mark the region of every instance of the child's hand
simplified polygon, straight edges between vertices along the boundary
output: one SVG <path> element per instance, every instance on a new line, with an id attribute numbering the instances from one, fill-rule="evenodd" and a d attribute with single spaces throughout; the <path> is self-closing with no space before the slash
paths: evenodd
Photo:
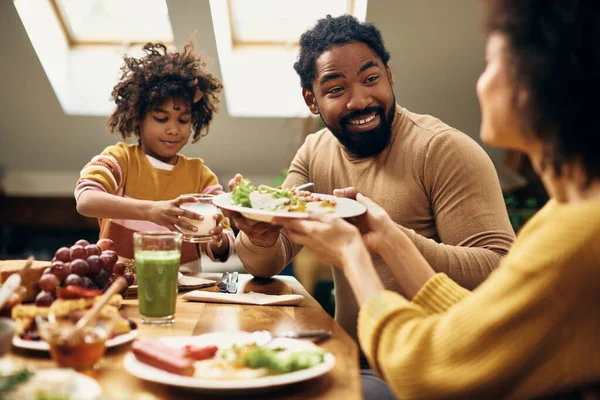
<path id="1" fill-rule="evenodd" d="M 211 240 L 210 244 L 218 247 L 219 249 L 223 245 L 223 241 L 226 240 L 226 236 L 223 232 L 223 226 L 220 224 L 224 217 L 222 214 L 215 214 L 214 217 L 217 221 L 217 226 L 213 229 L 209 231 L 212 240 Z"/>
<path id="2" fill-rule="evenodd" d="M 187 195 L 182 195 L 173 200 L 163 201 L 154 201 L 148 212 L 147 220 L 162 226 L 166 227 L 172 231 L 179 232 L 176 226 L 179 226 L 180 228 L 192 231 L 197 231 L 197 228 L 191 224 L 179 218 L 180 217 L 185 217 L 190 219 L 203 221 L 204 217 L 203 216 L 194 212 L 180 208 L 179 206 L 184 203 L 197 202 L 195 197 Z"/>

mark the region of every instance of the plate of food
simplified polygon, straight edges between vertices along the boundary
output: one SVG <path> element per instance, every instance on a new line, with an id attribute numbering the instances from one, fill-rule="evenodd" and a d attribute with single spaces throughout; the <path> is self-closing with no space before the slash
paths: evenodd
<path id="1" fill-rule="evenodd" d="M 304 381 L 324 375 L 332 369 L 335 363 L 335 357 L 311 342 L 294 339 L 278 338 L 264 345 L 257 345 L 249 332 L 215 332 L 198 336 L 184 337 L 147 338 L 135 341 L 132 347 L 132 352 L 126 355 L 123 366 L 129 373 L 141 379 L 177 387 L 207 391 L 233 391 L 264 390 Z"/>
<path id="2" fill-rule="evenodd" d="M 3 366 L 0 376 L 0 398 L 9 400 L 26 399 L 64 399 L 95 400 L 100 398 L 102 394 L 102 390 L 97 381 L 92 378 L 77 372 L 71 369 L 61 369 L 63 368 L 40 370 L 38 371 L 27 368 L 23 368 L 15 366 Z"/>
<path id="3" fill-rule="evenodd" d="M 291 188 L 275 188 L 264 185 L 256 187 L 247 179 L 243 179 L 230 193 L 224 193 L 214 197 L 213 202 L 219 208 L 240 213 L 247 218 L 264 222 L 271 222 L 274 217 L 295 218 L 307 218 L 310 213 L 320 213 L 333 215 L 342 218 L 356 217 L 366 212 L 366 207 L 354 200 L 325 194 L 312 193 Z"/>
<path id="4" fill-rule="evenodd" d="M 50 345 L 42 339 L 36 321 L 37 317 L 47 318 L 51 313 L 59 323 L 62 319 L 67 323 L 72 324 L 83 315 L 86 310 L 92 306 L 99 296 L 90 298 L 68 299 L 56 299 L 49 307 L 43 307 L 32 304 L 23 304 L 15 306 L 12 311 L 12 318 L 15 323 L 15 334 L 12 341 L 13 346 L 24 349 L 40 351 L 50 351 Z M 113 296 L 101 311 L 101 316 L 112 320 L 112 335 L 106 342 L 106 347 L 114 347 L 134 340 L 137 336 L 138 332 L 136 324 L 119 314 L 118 309 L 122 300 L 121 294 Z"/>

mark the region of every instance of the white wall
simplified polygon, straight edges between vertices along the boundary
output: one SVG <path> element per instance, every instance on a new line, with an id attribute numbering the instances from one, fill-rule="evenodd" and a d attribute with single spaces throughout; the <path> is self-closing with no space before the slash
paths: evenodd
<path id="1" fill-rule="evenodd" d="M 104 117 L 67 116 L 63 112 L 39 62 L 12 2 L 0 0 L 0 49 L 2 57 L 0 64 L 0 162 L 6 169 L 5 187 L 12 193 L 45 194 L 62 194 L 71 192 L 80 169 L 91 157 L 119 139 L 106 133 Z M 388 48 L 392 55 L 391 65 L 396 81 L 396 95 L 399 103 L 413 111 L 432 114 L 473 137 L 478 138 L 480 119 L 479 108 L 475 95 L 476 79 L 483 68 L 484 40 L 481 32 L 477 4 L 475 0 L 369 0 L 367 20 L 375 23 L 382 31 Z M 282 167 L 286 166 L 299 144 L 303 121 L 299 119 L 232 118 L 228 116 L 224 100 L 209 135 L 184 149 L 185 155 L 202 157 L 223 181 L 238 171 L 262 181 L 277 175 Z M 167 0 L 177 46 L 181 46 L 192 31 L 197 30 L 196 45 L 214 60 L 212 70 L 219 76 L 219 66 L 208 0 Z M 493 157 L 498 163 L 501 152 L 493 152 Z M 107 98 L 112 88 L 106 88 Z"/>

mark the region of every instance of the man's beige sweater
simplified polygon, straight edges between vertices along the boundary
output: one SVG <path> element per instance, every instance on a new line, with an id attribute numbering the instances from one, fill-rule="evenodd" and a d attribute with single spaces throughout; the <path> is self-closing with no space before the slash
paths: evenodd
<path id="1" fill-rule="evenodd" d="M 445 273 L 461 286 L 471 290 L 484 280 L 510 248 L 514 238 L 494 166 L 484 150 L 469 137 L 428 115 L 419 115 L 397 106 L 390 145 L 376 157 L 360 159 L 350 154 L 326 128 L 309 136 L 295 156 L 283 186 L 288 187 L 313 181 L 316 193 L 331 194 L 334 189 L 353 186 L 384 208 L 395 222 L 401 225 L 436 271 Z M 253 244 L 243 232 L 238 235 L 236 246 L 238 255 L 248 272 L 256 276 L 267 277 L 279 273 L 294 257 L 301 247 L 290 242 L 283 229 L 278 240 L 272 247 L 261 247 Z M 336 320 L 356 340 L 358 306 L 350 287 L 341 270 L 334 268 L 336 304 Z M 375 255 L 374 263 L 387 289 L 398 291 L 398 287 L 389 268 Z"/>

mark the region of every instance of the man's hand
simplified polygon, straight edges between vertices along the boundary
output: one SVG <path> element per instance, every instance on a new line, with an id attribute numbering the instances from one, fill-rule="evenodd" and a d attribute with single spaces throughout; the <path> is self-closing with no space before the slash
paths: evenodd
<path id="1" fill-rule="evenodd" d="M 179 226 L 180 228 L 192 231 L 197 231 L 196 227 L 182 220 L 178 217 L 185 217 L 190 219 L 202 221 L 204 218 L 203 216 L 188 210 L 181 209 L 179 206 L 184 203 L 197 202 L 195 197 L 187 195 L 181 195 L 175 199 L 166 201 L 158 201 L 152 202 L 152 204 L 148 210 L 146 220 L 150 221 L 159 225 L 167 227 L 171 231 L 180 232 L 175 226 Z"/>
<path id="2" fill-rule="evenodd" d="M 224 215 L 232 220 L 236 227 L 247 235 L 251 242 L 259 246 L 266 247 L 270 247 L 274 245 L 279 237 L 281 228 L 281 226 L 273 225 L 268 223 L 255 221 L 244 217 L 239 213 L 227 210 L 223 210 Z M 234 178 L 229 181 L 229 190 L 231 191 L 245 178 L 240 174 L 236 174 Z"/>
<path id="3" fill-rule="evenodd" d="M 356 188 L 352 187 L 345 187 L 347 188 L 335 189 L 334 188 L 333 195 L 337 197 L 342 197 L 349 198 L 355 200 L 357 196 L 358 192 Z"/>

